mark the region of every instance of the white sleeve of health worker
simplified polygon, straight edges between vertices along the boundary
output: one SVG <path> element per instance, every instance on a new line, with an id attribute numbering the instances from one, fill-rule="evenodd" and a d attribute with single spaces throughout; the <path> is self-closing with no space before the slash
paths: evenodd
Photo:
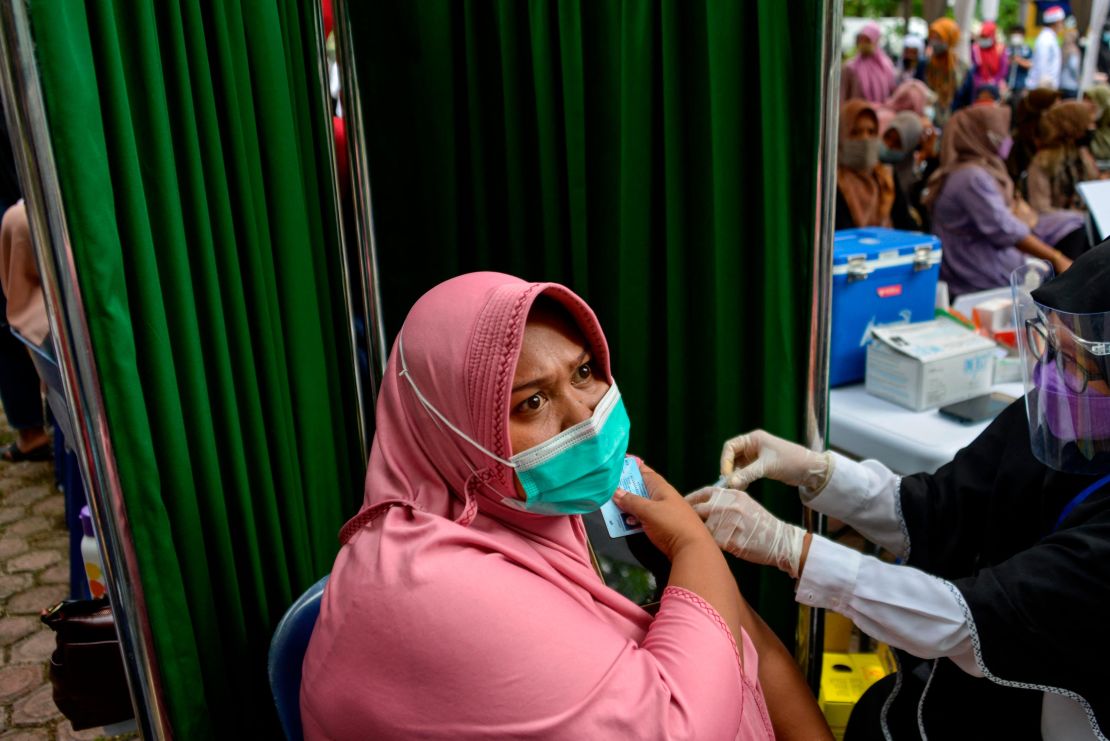
<path id="1" fill-rule="evenodd" d="M 857 530 L 869 540 L 901 558 L 908 557 L 910 544 L 900 510 L 900 477 L 878 461 L 870 460 L 859 463 L 833 452 L 832 473 L 824 489 L 807 504 L 810 508 L 829 516 L 842 520 Z"/>
<path id="2" fill-rule="evenodd" d="M 943 580 L 911 567 L 889 564 L 818 536 L 814 535 L 796 591 L 796 601 L 810 606 L 831 609 L 847 617 L 867 635 L 924 659 L 947 657 L 972 676 L 983 676 L 977 666 L 964 613 L 953 594 L 953 587 Z"/>

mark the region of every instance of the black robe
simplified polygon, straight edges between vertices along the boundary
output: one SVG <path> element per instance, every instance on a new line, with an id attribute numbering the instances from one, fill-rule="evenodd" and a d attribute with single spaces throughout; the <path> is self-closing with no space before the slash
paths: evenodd
<path id="1" fill-rule="evenodd" d="M 886 712 L 893 738 L 918 737 L 918 718 L 930 738 L 1039 738 L 1043 689 L 1056 688 L 1085 701 L 1102 735 L 1110 730 L 1110 482 L 1095 491 L 1056 527 L 1063 509 L 1081 492 L 1099 481 L 1099 477 L 1064 474 L 1041 464 L 1031 452 L 1024 399 L 1013 403 L 972 443 L 936 473 L 903 477 L 899 501 L 911 544 L 907 564 L 952 582 L 967 608 L 973 644 L 988 676 L 972 677 L 947 659 L 908 665 L 898 692 Z"/>

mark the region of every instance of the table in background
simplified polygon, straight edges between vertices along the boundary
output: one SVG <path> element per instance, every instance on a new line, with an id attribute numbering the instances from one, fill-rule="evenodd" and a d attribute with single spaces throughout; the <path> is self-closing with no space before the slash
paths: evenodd
<path id="1" fill-rule="evenodd" d="M 901 475 L 923 472 L 932 473 L 953 458 L 956 453 L 976 438 L 989 425 L 990 420 L 974 424 L 964 424 L 943 416 L 936 409 L 920 412 L 912 411 L 867 393 L 863 384 L 831 389 L 829 401 L 829 443 L 832 448 L 859 459 L 876 459 Z M 999 384 L 994 390 L 1015 398 L 1023 396 L 1022 384 Z"/>

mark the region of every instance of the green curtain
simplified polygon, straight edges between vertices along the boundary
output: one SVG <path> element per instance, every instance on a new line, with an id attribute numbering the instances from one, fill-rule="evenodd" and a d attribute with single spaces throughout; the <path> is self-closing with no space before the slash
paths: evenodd
<path id="1" fill-rule="evenodd" d="M 337 530 L 361 501 L 362 460 L 353 410 L 355 403 L 327 147 L 331 133 L 316 75 L 317 47 L 310 4 L 287 0 L 208 3 L 197 0 L 30 0 L 30 18 L 68 228 L 150 620 L 168 711 L 177 738 L 272 737 L 279 733 L 266 678 L 266 654 L 273 627 L 297 594 L 329 570 L 338 547 Z"/>
<path id="2" fill-rule="evenodd" d="M 612 346 L 614 365 L 633 425 L 631 447 L 685 491 L 716 480 L 720 445 L 727 437 L 757 426 L 796 440 L 802 433 L 815 210 L 820 32 L 825 4 L 818 0 L 604 0 L 349 3 L 364 113 L 385 321 L 391 340 L 413 302 L 427 289 L 454 274 L 477 269 L 499 269 L 528 279 L 562 281 L 583 295 L 598 312 Z M 784 576 L 740 568 L 742 590 L 791 646 L 795 616 L 791 585 Z M 791 519 L 801 518 L 796 496 L 781 488 L 763 495 L 772 510 Z"/>

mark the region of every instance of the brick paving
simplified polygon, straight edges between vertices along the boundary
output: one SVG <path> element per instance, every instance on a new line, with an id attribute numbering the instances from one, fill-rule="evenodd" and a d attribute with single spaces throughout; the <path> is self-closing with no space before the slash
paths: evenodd
<path id="1" fill-rule="evenodd" d="M 69 592 L 68 537 L 64 521 L 64 501 L 62 493 L 53 485 L 53 463 L 10 463 L 0 460 L 0 741 L 66 741 L 70 739 L 92 740 L 106 737 L 101 728 L 74 731 L 69 721 L 60 714 L 53 702 L 48 674 L 49 658 L 55 644 L 53 632 L 39 621 L 40 611 L 67 597 Z M 14 436 L 0 414 L 0 444 L 6 445 Z"/>

